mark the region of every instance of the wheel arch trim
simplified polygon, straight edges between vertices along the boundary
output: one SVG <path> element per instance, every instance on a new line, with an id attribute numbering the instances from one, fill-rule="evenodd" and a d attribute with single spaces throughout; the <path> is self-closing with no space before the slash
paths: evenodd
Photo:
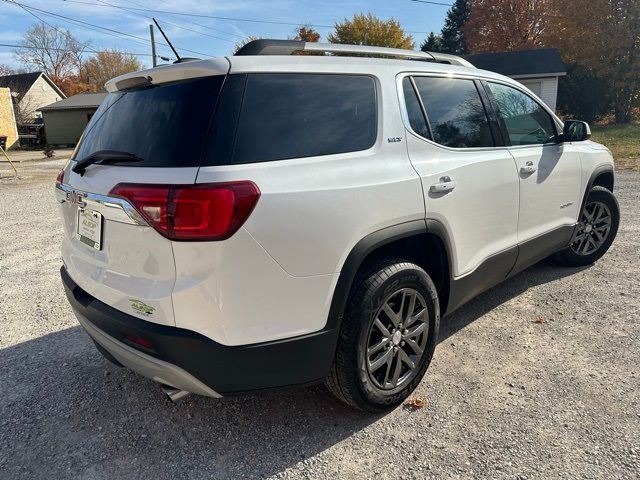
<path id="1" fill-rule="evenodd" d="M 587 183 L 586 188 L 583 194 L 580 209 L 578 215 L 580 215 L 585 206 L 587 199 L 588 195 L 590 191 L 596 183 L 597 179 L 601 177 L 611 175 L 611 190 L 612 192 L 615 180 L 614 170 L 611 165 L 600 165 L 593 170 L 591 174 Z"/>
<path id="2" fill-rule="evenodd" d="M 343 265 L 334 291 L 329 311 L 327 323 L 325 328 L 339 327 L 342 320 L 352 286 L 358 271 L 367 257 L 376 250 L 390 243 L 410 237 L 425 234 L 430 234 L 439 238 L 444 246 L 447 271 L 447 281 L 450 282 L 451 254 L 451 244 L 445 226 L 436 220 L 426 219 L 419 219 L 387 227 L 369 234 L 363 238 L 353 247 Z M 441 315 L 445 313 L 450 292 L 447 284 L 446 298 L 440 298 Z"/>
<path id="3" fill-rule="evenodd" d="M 424 219 L 419 219 L 383 228 L 367 235 L 355 244 L 347 256 L 340 272 L 338 280 L 334 289 L 329 311 L 327 322 L 325 329 L 340 326 L 351 289 L 357 273 L 367 256 L 379 248 L 398 240 L 416 235 L 427 233 L 427 225 Z"/>

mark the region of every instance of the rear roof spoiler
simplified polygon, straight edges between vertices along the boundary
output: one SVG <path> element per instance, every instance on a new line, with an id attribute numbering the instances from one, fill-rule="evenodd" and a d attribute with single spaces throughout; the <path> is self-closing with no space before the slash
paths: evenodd
<path id="1" fill-rule="evenodd" d="M 291 55 L 297 52 L 311 52 L 332 53 L 344 55 L 381 55 L 386 57 L 401 58 L 410 60 L 425 61 L 443 63 L 471 68 L 475 68 L 470 62 L 458 56 L 434 52 L 426 52 L 375 46 L 354 45 L 308 42 L 293 40 L 278 40 L 260 39 L 249 42 L 238 50 L 235 54 L 239 56 L 252 55 Z"/>

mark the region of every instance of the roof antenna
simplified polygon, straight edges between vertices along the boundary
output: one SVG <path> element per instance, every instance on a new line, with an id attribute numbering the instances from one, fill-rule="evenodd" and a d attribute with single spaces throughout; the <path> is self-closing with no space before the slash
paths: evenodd
<path id="1" fill-rule="evenodd" d="M 152 19 L 167 42 L 170 48 L 171 48 L 177 59 L 176 63 L 178 63 L 182 60 L 180 56 L 168 38 L 164 31 L 163 31 L 155 17 L 152 18 Z"/>

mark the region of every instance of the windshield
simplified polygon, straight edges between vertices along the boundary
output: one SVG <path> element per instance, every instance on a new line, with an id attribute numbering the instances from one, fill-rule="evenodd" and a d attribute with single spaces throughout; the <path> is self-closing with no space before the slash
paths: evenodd
<path id="1" fill-rule="evenodd" d="M 81 160 L 96 152 L 110 150 L 124 152 L 140 157 L 144 161 L 124 165 L 151 167 L 186 167 L 199 165 L 207 133 L 224 78 L 224 76 L 213 76 L 136 90 L 109 93 L 92 118 L 85 131 L 73 159 Z"/>

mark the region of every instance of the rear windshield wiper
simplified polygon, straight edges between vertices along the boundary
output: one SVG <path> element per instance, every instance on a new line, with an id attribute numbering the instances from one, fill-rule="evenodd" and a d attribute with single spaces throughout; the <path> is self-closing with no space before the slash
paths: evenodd
<path id="1" fill-rule="evenodd" d="M 93 153 L 78 161 L 72 169 L 72 171 L 83 176 L 87 167 L 96 163 L 102 164 L 111 163 L 121 163 L 140 162 L 145 160 L 133 154 L 126 152 L 111 150 L 102 150 Z"/>

